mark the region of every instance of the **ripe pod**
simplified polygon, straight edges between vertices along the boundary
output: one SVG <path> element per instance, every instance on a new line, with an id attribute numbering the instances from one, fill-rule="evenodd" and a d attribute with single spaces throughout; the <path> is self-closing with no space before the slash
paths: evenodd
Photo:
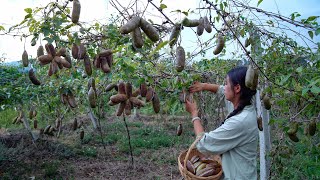
<path id="1" fill-rule="evenodd" d="M 218 54 L 223 50 L 225 42 L 224 41 L 224 37 L 223 36 L 219 34 L 217 37 L 217 45 L 214 51 L 213 52 L 214 55 L 217 55 Z"/>
<path id="2" fill-rule="evenodd" d="M 142 18 L 140 20 L 140 26 L 141 28 L 147 36 L 148 38 L 154 42 L 157 42 L 159 39 L 159 34 L 157 30 L 148 22 Z"/>
<path id="3" fill-rule="evenodd" d="M 146 94 L 146 102 L 148 102 L 152 100 L 154 95 L 154 91 L 152 87 L 149 87 Z"/>
<path id="4" fill-rule="evenodd" d="M 65 57 L 66 55 L 66 48 L 62 47 L 63 48 L 60 48 L 56 54 L 56 56 L 61 56 Z"/>
<path id="5" fill-rule="evenodd" d="M 199 25 L 197 27 L 197 35 L 200 36 L 203 34 L 204 30 L 204 19 L 201 17 L 199 20 Z"/>
<path id="6" fill-rule="evenodd" d="M 101 51 L 98 55 L 100 57 L 107 57 L 111 55 L 112 55 L 112 50 L 110 49 L 105 50 Z"/>
<path id="7" fill-rule="evenodd" d="M 37 57 L 41 57 L 40 56 L 44 55 L 44 49 L 42 45 L 40 45 L 37 50 Z"/>
<path id="8" fill-rule="evenodd" d="M 177 136 L 180 136 L 182 133 L 183 127 L 182 129 L 182 124 L 180 123 L 177 128 L 177 134 L 176 132 Z"/>
<path id="9" fill-rule="evenodd" d="M 131 113 L 132 106 L 130 105 L 132 105 L 130 101 L 126 101 L 125 111 L 125 115 L 130 115 Z"/>
<path id="10" fill-rule="evenodd" d="M 127 94 L 115 94 L 117 95 L 112 95 L 110 98 L 110 99 L 113 103 L 118 104 L 118 103 L 126 101 L 128 99 L 126 95 Z"/>
<path id="11" fill-rule="evenodd" d="M 72 52 L 72 56 L 74 59 L 78 59 L 79 46 L 77 44 L 73 43 L 71 51 Z"/>
<path id="12" fill-rule="evenodd" d="M 127 34 L 131 32 L 136 28 L 139 27 L 140 23 L 140 20 L 141 18 L 137 16 L 132 17 L 126 24 L 125 24 L 121 27 L 120 28 L 120 33 L 123 34 Z"/>
<path id="13" fill-rule="evenodd" d="M 122 102 L 121 102 L 117 110 L 116 114 L 117 116 L 121 116 L 125 108 L 126 104 L 126 102 L 124 101 Z"/>
<path id="14" fill-rule="evenodd" d="M 253 83 L 255 74 L 254 69 L 251 64 L 250 66 L 249 64 L 248 70 L 247 68 L 245 79 L 245 83 L 246 87 L 250 88 L 250 90 L 253 86 Z"/>
<path id="15" fill-rule="evenodd" d="M 69 88 L 67 96 L 68 103 L 71 108 L 73 108 L 77 107 L 77 106 L 74 95 L 73 94 Z"/>
<path id="16" fill-rule="evenodd" d="M 84 130 L 81 130 L 80 133 L 80 139 L 83 140 L 84 136 Z"/>
<path id="17" fill-rule="evenodd" d="M 179 34 L 180 36 L 181 30 L 181 24 L 175 24 L 172 30 L 170 35 L 169 42 L 170 47 L 171 47 L 176 44 L 176 43 L 178 39 Z"/>
<path id="18" fill-rule="evenodd" d="M 107 85 L 105 90 L 107 91 L 107 92 L 112 90 L 113 89 L 117 87 L 117 84 L 113 83 L 111 83 Z"/>
<path id="19" fill-rule="evenodd" d="M 96 100 L 96 94 L 93 88 L 94 87 L 90 87 L 89 91 L 88 92 L 88 98 L 90 105 L 91 108 L 95 108 L 97 103 Z"/>
<path id="20" fill-rule="evenodd" d="M 266 95 L 263 97 L 263 101 L 265 109 L 270 110 L 271 108 L 271 104 L 270 99 L 268 95 Z"/>
<path id="21" fill-rule="evenodd" d="M 37 129 L 38 123 L 36 119 L 34 119 L 33 123 L 34 129 Z"/>
<path id="22" fill-rule="evenodd" d="M 29 63 L 28 56 L 28 54 L 26 50 L 25 49 L 22 55 L 22 62 L 24 67 L 27 67 Z"/>
<path id="23" fill-rule="evenodd" d="M 42 55 L 38 57 L 39 62 L 40 60 L 40 65 L 45 65 L 51 63 L 53 59 L 52 55 L 48 54 L 46 55 Z"/>
<path id="24" fill-rule="evenodd" d="M 187 159 L 187 163 L 186 166 L 187 170 L 193 174 L 195 174 L 195 172 L 196 172 L 194 167 L 192 163 L 188 160 Z"/>
<path id="25" fill-rule="evenodd" d="M 78 55 L 78 59 L 84 59 L 87 53 L 86 49 L 83 43 L 82 42 L 79 46 Z"/>
<path id="26" fill-rule="evenodd" d="M 91 62 L 88 55 L 85 55 L 84 60 L 84 65 L 86 74 L 90 76 L 92 75 L 92 71 Z"/>
<path id="27" fill-rule="evenodd" d="M 129 101 L 130 99 L 130 102 L 132 102 L 134 106 L 141 107 L 145 106 L 145 103 L 141 100 L 135 97 L 130 97 Z"/>
<path id="28" fill-rule="evenodd" d="M 81 8 L 81 4 L 80 4 L 79 0 L 73 0 L 73 7 L 71 16 L 72 22 L 76 24 L 77 23 L 78 23 L 80 15 Z"/>
<path id="29" fill-rule="evenodd" d="M 316 122 L 317 121 L 313 120 L 309 123 L 308 130 L 309 128 L 309 135 L 312 136 L 315 134 L 316 130 Z"/>
<path id="30" fill-rule="evenodd" d="M 128 99 L 129 98 L 132 96 L 132 87 L 131 83 L 127 82 L 125 86 L 125 89 L 126 93 Z"/>
<path id="31" fill-rule="evenodd" d="M 119 81 L 118 88 L 118 93 L 121 94 L 126 94 L 125 88 L 125 84 L 122 80 L 120 83 Z"/>
<path id="32" fill-rule="evenodd" d="M 48 43 L 45 45 L 46 50 L 48 54 L 52 55 L 52 57 L 55 57 L 56 56 L 56 52 L 54 46 L 52 44 Z"/>
<path id="33" fill-rule="evenodd" d="M 142 35 L 139 27 L 136 28 L 130 33 L 131 35 L 133 45 L 137 48 L 141 48 L 143 45 L 144 44 Z"/>
<path id="34" fill-rule="evenodd" d="M 197 27 L 200 23 L 201 22 L 197 19 L 192 19 L 184 18 L 182 21 L 182 25 L 186 27 Z"/>
<path id="35" fill-rule="evenodd" d="M 179 46 L 178 48 L 177 46 L 176 53 L 176 69 L 179 73 L 180 72 L 184 69 L 185 65 L 185 52 L 183 48 L 184 47 Z"/>
<path id="36" fill-rule="evenodd" d="M 207 32 L 210 33 L 212 32 L 212 28 L 206 15 L 204 18 L 204 27 Z"/>
<path id="37" fill-rule="evenodd" d="M 263 123 L 262 118 L 260 115 L 257 119 L 258 130 L 259 129 L 261 131 L 263 131 Z"/>
<path id="38" fill-rule="evenodd" d="M 33 69 L 32 67 L 29 71 L 28 76 L 29 74 L 29 78 L 34 85 L 40 85 L 41 83 L 36 77 L 34 73 Z"/>
<path id="39" fill-rule="evenodd" d="M 160 100 L 156 92 L 154 94 L 154 98 L 152 100 L 153 108 L 155 113 L 159 113 L 160 109 Z"/>
<path id="40" fill-rule="evenodd" d="M 147 85 L 145 83 L 141 83 L 143 84 L 140 84 L 140 93 L 142 97 L 146 97 L 147 91 Z"/>
<path id="41" fill-rule="evenodd" d="M 101 68 L 104 73 L 110 73 L 111 70 L 109 65 L 108 62 L 107 58 L 105 57 L 100 57 L 101 63 Z"/>

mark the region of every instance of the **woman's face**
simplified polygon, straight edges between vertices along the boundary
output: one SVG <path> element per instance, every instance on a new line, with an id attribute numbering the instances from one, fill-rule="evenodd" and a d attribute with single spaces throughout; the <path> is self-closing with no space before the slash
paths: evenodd
<path id="1" fill-rule="evenodd" d="M 234 98 L 234 93 L 232 85 L 230 82 L 230 80 L 228 76 L 227 75 L 226 82 L 224 89 L 224 92 L 226 100 L 231 101 L 232 103 L 232 99 Z"/>

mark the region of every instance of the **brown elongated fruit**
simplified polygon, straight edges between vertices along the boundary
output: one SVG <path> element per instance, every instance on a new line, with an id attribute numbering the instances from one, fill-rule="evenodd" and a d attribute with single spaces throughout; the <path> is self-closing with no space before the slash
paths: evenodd
<path id="1" fill-rule="evenodd" d="M 197 27 L 200 23 L 199 19 L 192 19 L 184 18 L 182 21 L 182 25 L 186 27 Z"/>
<path id="2" fill-rule="evenodd" d="M 141 83 L 140 86 L 140 94 L 142 97 L 146 97 L 147 91 L 147 87 L 146 83 Z"/>
<path id="3" fill-rule="evenodd" d="M 107 91 L 107 92 L 112 90 L 113 89 L 117 87 L 117 84 L 115 83 L 111 83 L 107 85 L 105 90 Z"/>
<path id="4" fill-rule="evenodd" d="M 213 32 L 212 31 L 212 28 L 208 19 L 206 15 L 204 18 L 204 29 L 209 33 Z"/>
<path id="5" fill-rule="evenodd" d="M 56 56 L 56 52 L 54 47 L 51 43 L 47 43 L 45 46 L 46 50 L 48 54 L 52 55 L 52 57 L 55 57 Z"/>
<path id="6" fill-rule="evenodd" d="M 187 170 L 193 174 L 195 174 L 195 169 L 192 163 L 188 160 L 187 161 L 187 162 L 186 166 Z"/>
<path id="7" fill-rule="evenodd" d="M 299 138 L 295 135 L 297 134 L 288 134 L 289 138 L 294 142 L 299 142 Z"/>
<path id="8" fill-rule="evenodd" d="M 25 49 L 22 55 L 22 62 L 24 67 L 27 67 L 29 63 L 28 56 L 28 54 L 26 50 Z"/>
<path id="9" fill-rule="evenodd" d="M 159 113 L 160 111 L 160 100 L 156 92 L 154 92 L 154 99 L 153 97 L 152 102 L 153 108 L 155 113 Z"/>
<path id="10" fill-rule="evenodd" d="M 63 66 L 63 67 L 67 68 L 71 68 L 71 63 L 66 59 L 68 58 L 62 58 L 61 57 L 60 62 Z M 66 55 L 66 57 L 67 57 L 67 56 Z"/>
<path id="11" fill-rule="evenodd" d="M 96 56 L 94 59 L 94 63 L 93 61 L 94 67 L 95 67 L 99 69 L 100 67 L 101 69 L 101 57 L 100 56 Z"/>
<path id="12" fill-rule="evenodd" d="M 78 23 L 80 17 L 81 5 L 79 1 L 80 0 L 73 0 L 73 5 L 71 17 L 72 22 L 76 24 L 77 23 Z"/>
<path id="13" fill-rule="evenodd" d="M 92 74 L 92 69 L 91 62 L 88 55 L 86 54 L 84 58 L 84 62 L 83 60 L 84 63 L 85 71 L 88 76 L 91 76 Z"/>
<path id="14" fill-rule="evenodd" d="M 115 94 L 117 95 L 112 95 L 110 98 L 110 99 L 112 102 L 117 104 L 118 103 L 126 101 L 128 99 L 126 95 L 127 94 Z"/>
<path id="15" fill-rule="evenodd" d="M 121 105 L 119 105 L 117 110 L 116 113 L 117 116 L 121 116 L 125 108 L 126 104 L 126 102 L 124 101 L 119 104 Z"/>
<path id="16" fill-rule="evenodd" d="M 180 123 L 177 128 L 177 133 L 176 131 L 177 136 L 180 136 L 182 134 L 183 128 L 181 123 Z"/>
<path id="17" fill-rule="evenodd" d="M 135 97 L 131 97 L 129 98 L 130 102 L 132 102 L 134 106 L 141 107 L 145 106 L 145 105 L 144 101 L 141 100 Z"/>
<path id="18" fill-rule="evenodd" d="M 308 129 L 309 131 L 309 135 L 312 136 L 315 134 L 317 126 L 316 128 L 316 122 L 317 121 L 313 120 L 309 123 Z"/>
<path id="19" fill-rule="evenodd" d="M 131 18 L 127 23 L 120 27 L 120 33 L 123 34 L 127 34 L 131 32 L 136 28 L 139 27 L 140 23 L 140 20 L 141 18 L 137 16 L 135 16 Z"/>
<path id="20" fill-rule="evenodd" d="M 112 50 L 110 49 L 105 50 L 101 51 L 98 55 L 100 56 L 98 57 L 107 57 L 111 55 L 112 55 Z"/>
<path id="21" fill-rule="evenodd" d="M 131 83 L 127 82 L 125 85 L 125 89 L 127 97 L 128 98 L 130 98 L 132 95 L 132 87 Z"/>
<path id="22" fill-rule="evenodd" d="M 140 93 L 140 89 L 136 89 L 135 92 L 134 90 L 131 96 L 133 97 L 137 97 Z"/>
<path id="23" fill-rule="evenodd" d="M 78 126 L 78 123 L 77 118 L 75 118 L 72 125 L 72 130 L 76 130 Z"/>
<path id="24" fill-rule="evenodd" d="M 140 28 L 139 27 L 135 28 L 131 33 L 130 32 L 132 40 L 132 44 L 135 46 L 133 47 L 140 48 L 142 47 L 144 43 Z"/>
<path id="25" fill-rule="evenodd" d="M 80 133 L 80 139 L 83 140 L 84 136 L 84 130 L 81 130 Z"/>
<path id="26" fill-rule="evenodd" d="M 170 35 L 169 42 L 170 47 L 174 46 L 176 43 L 181 32 L 181 24 L 175 24 L 172 30 Z"/>
<path id="27" fill-rule="evenodd" d="M 213 168 L 207 167 L 209 168 L 205 168 L 201 170 L 201 174 L 200 172 L 198 176 L 203 177 L 208 177 L 214 175 L 215 170 Z"/>
<path id="28" fill-rule="evenodd" d="M 42 55 L 38 57 L 39 62 L 40 60 L 40 65 L 45 65 L 51 63 L 53 59 L 52 55 L 48 54 L 46 55 Z"/>
<path id="29" fill-rule="evenodd" d="M 37 129 L 38 125 L 38 123 L 36 119 L 34 119 L 33 124 L 34 129 Z"/>
<path id="30" fill-rule="evenodd" d="M 179 73 L 180 72 L 184 69 L 185 65 L 185 52 L 183 48 L 184 47 L 179 46 L 178 48 L 177 46 L 176 53 L 176 69 Z"/>
<path id="31" fill-rule="evenodd" d="M 297 133 L 299 124 L 298 123 L 298 122 L 293 121 L 291 122 L 290 123 L 290 127 L 288 131 L 287 130 L 288 135 L 292 135 Z"/>
<path id="32" fill-rule="evenodd" d="M 251 64 L 250 66 L 249 64 L 248 70 L 247 68 L 245 79 L 245 83 L 246 87 L 250 88 L 250 90 L 253 86 L 254 76 L 255 74 L 254 69 Z"/>
<path id="33" fill-rule="evenodd" d="M 110 73 L 111 69 L 110 68 L 106 57 L 102 57 L 100 58 L 101 60 L 101 68 L 104 73 Z"/>
<path id="34" fill-rule="evenodd" d="M 34 72 L 33 69 L 34 68 L 31 68 L 28 73 L 29 77 L 29 78 L 34 85 L 40 85 L 41 83 L 36 77 Z"/>
<path id="35" fill-rule="evenodd" d="M 115 103 L 110 100 L 108 101 L 108 105 L 113 106 L 118 104 L 120 103 Z"/>
<path id="36" fill-rule="evenodd" d="M 258 68 L 254 68 L 254 73 L 253 82 L 251 83 L 253 83 L 251 88 L 249 89 L 254 90 L 256 90 L 258 85 Z"/>
<path id="37" fill-rule="evenodd" d="M 204 30 L 204 19 L 201 17 L 199 20 L 199 25 L 197 27 L 197 35 L 200 36 L 203 34 Z"/>
<path id="38" fill-rule="evenodd" d="M 78 53 L 78 59 L 84 59 L 87 53 L 86 49 L 83 43 L 80 43 Z"/>
<path id="39" fill-rule="evenodd" d="M 106 57 L 107 58 L 107 62 L 110 68 L 112 67 L 113 63 L 113 55 L 112 54 Z"/>
<path id="40" fill-rule="evenodd" d="M 87 88 L 88 86 L 88 89 L 89 91 L 91 86 L 96 93 L 96 89 L 95 80 L 92 76 L 90 79 L 89 77 Z"/>
<path id="41" fill-rule="evenodd" d="M 141 18 L 140 21 L 140 26 L 141 28 L 147 36 L 151 41 L 156 42 L 159 40 L 159 34 L 157 30 L 148 22 L 145 19 Z"/>
<path id="42" fill-rule="evenodd" d="M 78 59 L 79 46 L 77 44 L 73 43 L 72 48 L 71 47 L 72 56 L 74 59 Z"/>
<path id="43" fill-rule="evenodd" d="M 132 109 L 131 105 L 132 105 L 130 101 L 126 101 L 125 111 L 124 109 L 125 113 L 125 115 L 130 115 L 131 113 L 131 109 Z"/>
<path id="44" fill-rule="evenodd" d="M 146 94 L 146 102 L 148 102 L 152 100 L 154 95 L 154 91 L 152 87 L 149 87 Z"/>
<path id="45" fill-rule="evenodd" d="M 53 60 L 49 67 L 48 72 L 48 76 L 52 76 L 52 75 L 57 73 L 58 71 L 58 64 L 54 61 Z"/>
<path id="46" fill-rule="evenodd" d="M 268 95 L 265 95 L 263 98 L 263 102 L 265 109 L 270 110 L 271 108 L 271 104 L 270 99 Z"/>
<path id="47" fill-rule="evenodd" d="M 65 57 L 66 55 L 66 48 L 62 47 L 61 47 L 56 54 L 56 56 L 61 56 Z"/>
<path id="48" fill-rule="evenodd" d="M 60 64 L 62 62 L 62 58 L 60 56 L 56 56 L 52 59 L 57 63 Z"/>
<path id="49" fill-rule="evenodd" d="M 120 83 L 119 81 L 118 88 L 118 93 L 121 94 L 126 94 L 125 89 L 125 84 L 122 80 Z"/>
<path id="50" fill-rule="evenodd" d="M 77 107 L 77 106 L 74 95 L 73 94 L 69 88 L 67 96 L 68 103 L 71 108 L 73 108 Z"/>
<path id="51" fill-rule="evenodd" d="M 96 100 L 97 102 L 96 98 L 96 94 L 93 88 L 94 87 L 90 87 L 89 91 L 88 92 L 88 98 L 90 105 L 91 108 L 95 108 L 97 103 Z"/>
<path id="52" fill-rule="evenodd" d="M 41 57 L 40 56 L 44 55 L 44 48 L 41 44 L 37 49 L 37 57 Z"/>
<path id="53" fill-rule="evenodd" d="M 224 46 L 225 43 L 224 38 L 223 36 L 219 34 L 217 37 L 217 45 L 213 52 L 214 55 L 217 55 L 218 54 L 223 50 Z"/>
<path id="54" fill-rule="evenodd" d="M 198 155 L 194 155 L 190 160 L 192 164 L 194 164 L 199 161 L 200 157 Z M 196 167 L 195 166 L 195 168 L 196 168 Z"/>
<path id="55" fill-rule="evenodd" d="M 257 119 L 258 130 L 259 129 L 261 131 L 263 131 L 263 123 L 262 118 L 260 115 Z"/>

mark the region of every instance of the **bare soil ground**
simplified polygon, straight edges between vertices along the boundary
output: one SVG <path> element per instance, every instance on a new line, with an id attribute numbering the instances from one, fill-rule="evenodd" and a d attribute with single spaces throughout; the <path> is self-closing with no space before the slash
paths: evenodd
<path id="1" fill-rule="evenodd" d="M 0 179 L 93 179 L 170 179 L 182 179 L 177 164 L 177 158 L 182 151 L 189 145 L 183 146 L 161 148 L 156 150 L 150 149 L 143 150 L 140 154 L 133 156 L 133 164 L 132 166 L 130 154 L 117 151 L 118 147 L 108 144 L 105 150 L 102 144 L 86 144 L 78 143 L 81 145 L 76 146 L 76 152 L 80 152 L 85 149 L 87 153 L 75 153 L 75 146 L 70 146 L 74 141 L 76 135 L 72 135 L 60 138 L 45 136 L 39 138 L 34 144 L 30 135 L 24 129 L 17 132 L 10 132 L 0 129 Z M 63 134 L 72 134 L 69 127 L 72 120 L 63 127 Z M 146 117 L 139 119 L 145 123 L 153 124 L 152 117 Z M 80 117 L 81 120 L 90 126 L 90 119 L 87 117 Z M 93 150 L 93 154 L 88 153 L 88 148 Z"/>

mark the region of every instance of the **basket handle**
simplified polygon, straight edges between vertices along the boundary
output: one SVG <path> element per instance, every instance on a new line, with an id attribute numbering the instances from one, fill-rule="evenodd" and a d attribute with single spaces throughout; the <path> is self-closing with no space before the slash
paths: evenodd
<path id="1" fill-rule="evenodd" d="M 187 172 L 187 168 L 186 167 L 187 161 L 192 149 L 194 149 L 195 145 L 202 139 L 203 135 L 201 136 L 196 137 L 195 141 L 192 143 L 188 150 L 184 160 L 184 169 L 183 170 L 186 175 Z"/>

